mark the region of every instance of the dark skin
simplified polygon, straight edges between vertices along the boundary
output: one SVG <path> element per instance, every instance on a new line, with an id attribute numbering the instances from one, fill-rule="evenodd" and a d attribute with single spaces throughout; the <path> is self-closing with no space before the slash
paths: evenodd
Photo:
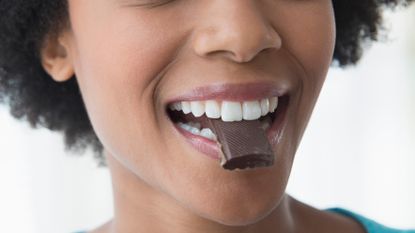
<path id="1" fill-rule="evenodd" d="M 263 233 L 320 232 L 364 232 L 363 228 L 354 220 L 335 214 L 315 209 L 296 200 L 284 193 L 296 151 L 318 97 L 332 59 L 335 40 L 335 29 L 332 2 L 328 0 L 296 1 L 272 0 L 209 0 L 185 1 L 107 0 L 69 0 L 70 27 L 63 29 L 57 37 L 49 37 L 42 51 L 42 65 L 54 80 L 63 82 L 76 76 L 92 125 L 104 147 L 104 153 L 111 173 L 114 193 L 114 218 L 107 223 L 91 232 L 171 232 L 226 232 Z M 236 84 L 252 85 L 256 83 L 270 83 L 291 97 L 281 132 L 268 135 L 277 160 L 273 166 L 248 170 L 228 171 L 219 166 L 217 161 L 203 155 L 188 144 L 175 130 L 165 112 L 170 100 L 201 86 Z M 226 97 L 219 97 L 212 100 L 227 101 Z M 152 7 L 139 4 L 162 4 Z"/>

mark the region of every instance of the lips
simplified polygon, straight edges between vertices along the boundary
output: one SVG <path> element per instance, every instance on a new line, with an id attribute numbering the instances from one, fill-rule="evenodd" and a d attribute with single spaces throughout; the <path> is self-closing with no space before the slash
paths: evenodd
<path id="1" fill-rule="evenodd" d="M 179 95 L 172 98 L 167 101 L 166 105 L 176 102 L 183 101 L 191 101 L 214 100 L 220 100 L 235 101 L 240 102 L 252 100 L 257 100 L 270 97 L 277 96 L 277 97 L 285 95 L 289 92 L 287 89 L 278 85 L 277 83 L 269 82 L 257 82 L 255 83 L 243 83 L 239 84 L 235 83 L 229 84 L 218 84 L 206 86 L 198 87 L 184 94 Z"/>
<path id="2" fill-rule="evenodd" d="M 177 132 L 196 150 L 209 157 L 215 159 L 219 159 L 219 155 L 220 149 L 216 140 L 217 138 L 208 127 L 206 123 L 207 118 L 221 119 L 225 121 L 259 120 L 263 126 L 267 133 L 268 139 L 271 144 L 277 144 L 279 135 L 284 121 L 286 110 L 288 106 L 289 98 L 287 91 L 270 82 L 265 82 L 261 83 L 229 84 L 214 85 L 196 88 L 184 94 L 175 97 L 166 102 L 166 108 L 169 118 Z M 208 110 L 212 108 L 215 110 Z"/>

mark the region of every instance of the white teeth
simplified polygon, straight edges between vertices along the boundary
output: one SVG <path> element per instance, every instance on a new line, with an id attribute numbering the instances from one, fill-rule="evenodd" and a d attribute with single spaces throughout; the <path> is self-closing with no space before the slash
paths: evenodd
<path id="1" fill-rule="evenodd" d="M 186 124 L 179 122 L 178 125 L 182 128 L 190 132 L 193 127 L 187 124 Z"/>
<path id="2" fill-rule="evenodd" d="M 204 102 L 200 101 L 192 101 L 190 102 L 191 110 L 192 114 L 196 117 L 200 117 L 201 116 L 205 113 L 205 109 Z"/>
<path id="3" fill-rule="evenodd" d="M 214 100 L 198 101 L 185 101 L 173 103 L 168 106 L 170 110 L 182 111 L 185 115 L 191 113 L 196 117 L 201 117 L 206 113 L 206 117 L 213 119 L 221 119 L 226 122 L 246 120 L 254 120 L 258 119 L 262 116 L 275 112 L 278 106 L 278 97 L 273 97 L 269 98 L 266 98 L 259 100 L 239 102 L 231 101 L 222 101 L 222 102 Z"/>
<path id="4" fill-rule="evenodd" d="M 201 124 L 197 122 L 196 123 L 192 122 L 189 122 L 188 124 L 193 127 L 199 129 L 201 129 Z"/>
<path id="5" fill-rule="evenodd" d="M 269 104 L 269 110 L 272 114 L 275 111 L 278 105 L 278 98 L 276 97 L 272 97 L 271 99 L 270 97 Z"/>
<path id="6" fill-rule="evenodd" d="M 241 121 L 243 117 L 242 116 L 242 107 L 240 102 L 224 101 L 222 103 L 221 111 L 221 115 L 222 121 L 228 122 L 237 121 Z"/>
<path id="7" fill-rule="evenodd" d="M 191 112 L 191 107 L 189 102 L 187 101 L 183 101 L 181 102 L 182 108 L 182 110 L 184 114 L 187 114 Z"/>
<path id="8" fill-rule="evenodd" d="M 170 110 L 175 111 L 173 110 L 180 111 L 182 110 L 181 102 L 177 102 L 169 106 Z"/>
<path id="9" fill-rule="evenodd" d="M 217 119 L 221 117 L 221 107 L 219 103 L 216 101 L 210 100 L 205 102 L 205 108 L 206 116 L 209 118 Z"/>
<path id="10" fill-rule="evenodd" d="M 213 133 L 211 129 L 207 128 L 203 128 L 200 132 L 200 136 L 202 136 L 212 140 L 216 140 L 217 138 L 215 134 Z"/>
<path id="11" fill-rule="evenodd" d="M 192 127 L 190 131 L 191 133 L 196 135 L 200 135 L 200 130 L 196 128 Z"/>
<path id="12" fill-rule="evenodd" d="M 261 116 L 266 116 L 264 115 L 268 114 L 269 110 L 269 99 L 262 99 L 260 103 L 261 107 Z"/>
<path id="13" fill-rule="evenodd" d="M 200 129 L 201 127 L 200 123 L 196 123 L 192 122 L 186 123 L 179 122 L 178 125 L 178 126 L 187 131 L 195 135 L 198 135 L 212 140 L 216 140 L 217 138 L 217 136 L 213 133 L 211 129 L 207 128 Z"/>
<path id="14" fill-rule="evenodd" d="M 184 123 L 181 122 L 177 123 L 179 126 L 187 131 L 192 133 L 198 135 L 200 134 L 200 130 L 197 128 L 192 126 L 192 123 Z"/>
<path id="15" fill-rule="evenodd" d="M 245 101 L 242 106 L 243 112 L 243 119 L 246 120 L 253 120 L 257 119 L 261 117 L 261 107 L 259 101 Z"/>

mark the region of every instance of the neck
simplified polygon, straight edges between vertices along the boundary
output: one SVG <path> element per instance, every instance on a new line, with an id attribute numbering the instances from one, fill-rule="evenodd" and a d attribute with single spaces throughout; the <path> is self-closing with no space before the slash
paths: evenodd
<path id="1" fill-rule="evenodd" d="M 149 232 L 156 233 L 160 232 L 179 233 L 185 233 L 194 232 L 203 233 L 207 232 L 234 233 L 271 233 L 282 232 L 287 233 L 294 232 L 294 224 L 291 209 L 292 200 L 287 194 L 282 198 L 280 203 L 270 214 L 254 223 L 243 226 L 228 226 L 203 217 L 195 213 L 164 192 L 154 187 L 152 187 L 135 174 L 128 170 L 109 154 L 107 160 L 111 173 L 114 196 L 114 217 L 109 226 L 111 233 L 132 232 L 138 233 L 143 232 Z"/>

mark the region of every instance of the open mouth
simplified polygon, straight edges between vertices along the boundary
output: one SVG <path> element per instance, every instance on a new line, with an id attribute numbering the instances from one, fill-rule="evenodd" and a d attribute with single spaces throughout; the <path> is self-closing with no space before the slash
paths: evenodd
<path id="1" fill-rule="evenodd" d="M 216 141 L 218 137 L 208 123 L 208 119 L 219 119 L 225 122 L 246 121 L 251 121 L 255 120 L 260 122 L 264 130 L 269 131 L 275 128 L 274 126 L 274 122 L 281 122 L 284 114 L 283 113 L 287 107 L 289 99 L 288 95 L 287 96 L 272 97 L 259 100 L 238 102 L 228 101 L 205 100 L 203 101 L 179 101 L 168 104 L 167 109 L 166 110 L 171 121 L 177 126 L 193 135 L 203 137 L 209 140 Z"/>

